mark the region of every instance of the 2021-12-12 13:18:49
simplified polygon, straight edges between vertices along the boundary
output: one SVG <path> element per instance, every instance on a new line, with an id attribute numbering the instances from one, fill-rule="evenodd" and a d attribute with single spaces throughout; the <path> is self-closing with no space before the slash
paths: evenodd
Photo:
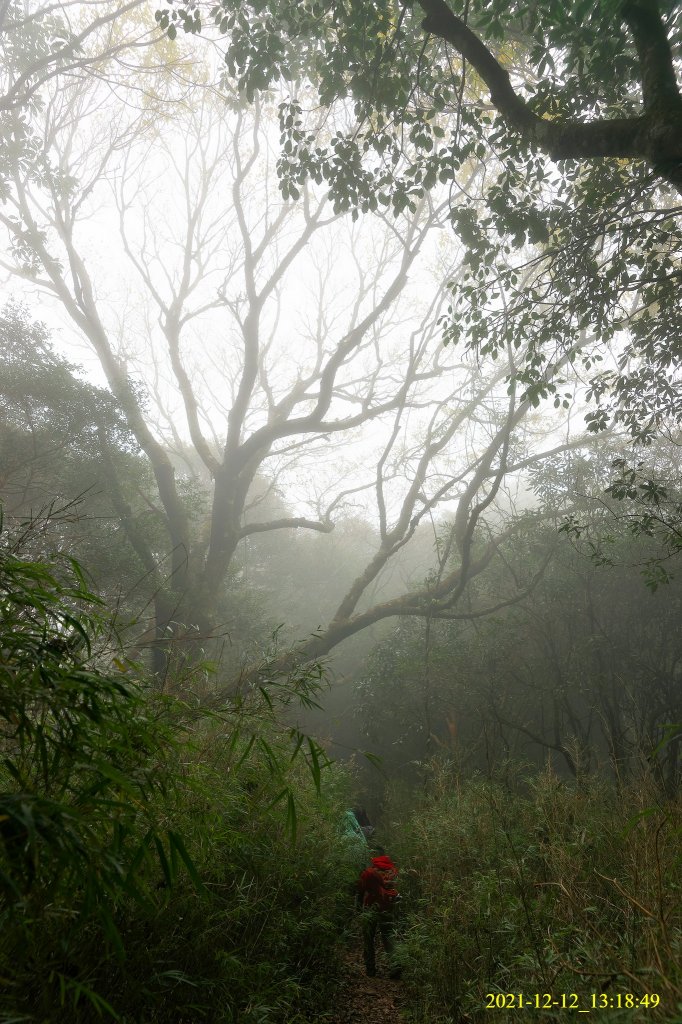
<path id="1" fill-rule="evenodd" d="M 548 993 L 498 993 L 486 993 L 486 1009 L 566 1009 L 586 1013 L 596 1009 L 655 1008 L 660 1004 L 660 995 L 653 993 L 637 996 L 632 993 L 619 993 L 611 995 L 604 993 L 591 993 L 582 1002 L 577 993 L 562 993 L 555 995 Z"/>

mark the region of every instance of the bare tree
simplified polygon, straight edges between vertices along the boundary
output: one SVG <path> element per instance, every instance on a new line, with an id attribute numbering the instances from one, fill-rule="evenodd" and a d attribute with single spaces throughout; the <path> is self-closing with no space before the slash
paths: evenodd
<path id="1" fill-rule="evenodd" d="M 147 27 L 141 28 L 135 40 L 116 31 L 117 23 L 144 5 L 141 0 L 113 4 L 107 0 L 65 0 L 43 3 L 19 3 L 14 0 L 3 0 L 0 4 L 0 46 L 4 58 L 0 80 L 0 112 L 18 112 L 32 104 L 46 83 L 58 76 L 72 76 L 87 68 L 92 73 L 92 65 L 104 57 L 111 61 L 148 41 L 152 34 Z"/>
<path id="2" fill-rule="evenodd" d="M 457 253 L 447 253 L 429 302 L 420 296 L 427 273 L 419 261 L 441 220 L 443 207 L 428 199 L 404 217 L 349 226 L 331 207 L 323 189 L 305 188 L 297 199 L 283 200 L 273 182 L 272 108 L 259 98 L 247 113 L 237 98 L 197 86 L 191 104 L 171 102 L 156 91 L 153 100 L 114 102 L 92 81 L 53 91 L 42 120 L 42 143 L 49 172 L 38 182 L 16 164 L 9 211 L 0 213 L 15 250 L 3 265 L 58 301 L 98 357 L 112 393 L 153 469 L 158 494 L 149 498 L 165 517 L 168 553 L 150 550 L 122 496 L 112 471 L 110 483 L 123 527 L 156 585 L 155 634 L 157 641 L 208 634 L 218 625 L 224 584 L 241 540 L 259 533 L 296 529 L 328 532 L 349 501 L 362 500 L 379 521 L 379 546 L 327 623 L 307 642 L 281 659 L 281 666 L 322 655 L 366 626 L 391 616 L 476 617 L 518 598 L 534 582 L 527 579 L 489 608 L 458 610 L 468 583 L 487 569 L 516 520 L 501 497 L 507 480 L 526 466 L 580 441 L 571 438 L 529 454 L 522 437 L 531 405 L 507 390 L 513 359 L 484 368 L 440 347 L 437 326 L 449 294 L 443 283 L 457 273 Z M 387 601 L 371 602 L 376 584 L 423 523 L 445 508 L 452 522 L 427 585 Z M 304 461 L 323 467 L 323 451 L 337 444 L 335 459 L 309 481 L 304 509 L 267 519 L 251 507 L 255 480 L 284 478 Z M 129 270 L 122 275 L 116 317 L 102 296 L 118 246 Z M 204 478 L 206 510 L 194 512 L 186 496 L 187 477 Z M 87 240 L 108 231 L 104 264 Z M 113 237 L 113 194 L 120 242 Z"/>

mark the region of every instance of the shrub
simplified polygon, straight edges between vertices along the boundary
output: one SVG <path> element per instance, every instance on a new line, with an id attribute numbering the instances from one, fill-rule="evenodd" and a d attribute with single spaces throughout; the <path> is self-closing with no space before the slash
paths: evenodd
<path id="1" fill-rule="evenodd" d="M 682 993 L 682 865 L 679 858 L 680 804 L 662 802 L 642 789 L 617 792 L 599 784 L 570 787 L 547 772 L 515 791 L 481 778 L 462 783 L 445 769 L 434 766 L 427 798 L 391 842 L 406 871 L 408 915 L 403 950 L 415 1021 L 441 1024 L 451 1021 L 488 1021 L 487 993 L 576 993 L 581 1006 L 591 1008 L 592 992 L 598 997 L 590 1020 L 680 1021 Z M 628 992 L 640 997 L 652 992 L 660 996 L 660 1006 L 634 1010 L 617 1008 L 617 994 Z M 558 1007 L 542 1016 L 555 1021 L 573 1020 L 576 1012 Z M 600 1009 L 601 994 L 614 998 L 613 1008 Z"/>

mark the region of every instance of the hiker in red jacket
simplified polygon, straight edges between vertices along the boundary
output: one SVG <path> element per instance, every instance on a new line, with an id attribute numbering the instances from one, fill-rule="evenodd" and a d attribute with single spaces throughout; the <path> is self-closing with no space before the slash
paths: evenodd
<path id="1" fill-rule="evenodd" d="M 394 948 L 394 909 L 399 896 L 394 884 L 398 873 L 396 866 L 386 854 L 372 858 L 370 867 L 363 870 L 358 880 L 358 898 L 363 910 L 363 933 L 364 959 L 367 976 L 376 976 L 375 949 L 375 936 L 378 928 L 387 956 L 392 959 Z M 400 968 L 394 966 L 389 973 L 390 978 L 400 978 Z"/>

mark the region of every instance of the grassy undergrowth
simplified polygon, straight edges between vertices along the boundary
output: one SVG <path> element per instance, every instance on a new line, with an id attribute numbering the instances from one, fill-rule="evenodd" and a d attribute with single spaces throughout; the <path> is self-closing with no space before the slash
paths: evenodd
<path id="1" fill-rule="evenodd" d="M 340 838 L 344 779 L 312 740 L 281 724 L 285 707 L 314 699 L 319 676 L 270 680 L 224 710 L 209 715 L 145 689 L 135 668 L 95 650 L 111 628 L 76 564 L 67 560 L 31 561 L 6 541 L 0 555 L 0 1023 L 81 1024 L 112 1019 L 125 1024 L 289 1024 L 316 1019 L 329 1001 L 335 979 L 335 949 L 349 910 L 351 882 L 356 869 Z"/>
<path id="2" fill-rule="evenodd" d="M 402 952 L 411 1002 L 411 1020 L 423 1024 L 519 1020 L 573 1021 L 579 1018 L 607 1022 L 682 1022 L 682 808 L 644 786 L 619 792 L 594 782 L 570 787 L 548 772 L 516 791 L 484 780 L 462 781 L 442 768 L 435 767 L 426 798 L 408 815 L 389 842 L 403 869 L 406 914 Z M 650 1005 L 628 1006 L 627 994 Z M 559 1003 L 544 1010 L 546 993 Z M 403 812 L 396 800 L 391 817 L 400 818 Z M 503 1006 L 487 1009 L 497 995 Z M 525 998 L 519 1009 L 518 992 Z M 578 1008 L 591 1010 L 578 1016 Z"/>

